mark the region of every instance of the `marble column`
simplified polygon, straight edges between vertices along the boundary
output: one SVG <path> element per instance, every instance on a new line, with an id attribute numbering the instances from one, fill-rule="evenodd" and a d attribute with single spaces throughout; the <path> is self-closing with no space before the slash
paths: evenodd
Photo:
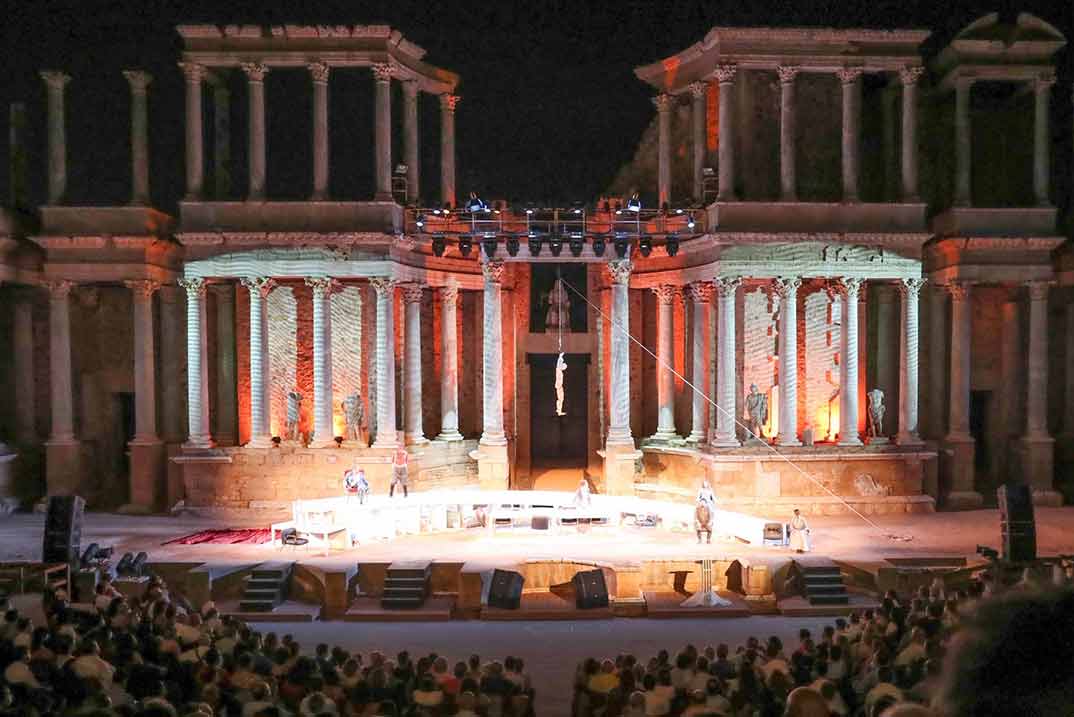
<path id="1" fill-rule="evenodd" d="M 608 271 L 612 289 L 609 412 L 609 426 L 606 444 L 635 448 L 630 425 L 630 374 L 629 357 L 630 349 L 629 326 L 629 281 L 633 266 L 629 260 L 621 259 L 608 262 Z"/>
<path id="2" fill-rule="evenodd" d="M 860 143 L 862 79 L 863 69 L 854 67 L 840 69 L 837 74 L 842 86 L 842 164 L 843 198 L 845 202 L 859 202 L 860 162 Z"/>
<path id="3" fill-rule="evenodd" d="M 1049 190 L 1050 180 L 1050 139 L 1049 121 L 1051 89 L 1055 82 L 1055 76 L 1051 74 L 1044 74 L 1034 80 L 1035 105 L 1034 124 L 1034 193 L 1038 206 L 1050 206 Z"/>
<path id="4" fill-rule="evenodd" d="M 924 73 L 924 68 L 919 66 L 901 68 L 899 75 L 902 86 L 901 166 L 902 188 L 902 201 L 908 203 L 916 203 L 921 201 L 918 185 L 918 149 L 916 136 L 917 130 L 917 96 L 918 82 Z"/>
<path id="5" fill-rule="evenodd" d="M 862 280 L 858 278 L 845 277 L 838 280 L 836 285 L 842 298 L 841 354 L 840 359 L 840 425 L 838 445 L 845 446 L 854 446 L 861 445 L 858 428 L 859 424 L 858 385 L 859 365 L 858 306 Z"/>
<path id="6" fill-rule="evenodd" d="M 193 63 L 179 63 L 185 77 L 185 106 L 186 110 L 185 139 L 186 201 L 200 201 L 203 193 L 203 147 L 202 124 L 202 82 L 206 74 L 206 67 Z"/>
<path id="7" fill-rule="evenodd" d="M 703 183 L 706 148 L 706 110 L 707 84 L 703 82 L 694 82 L 689 87 L 692 105 L 691 113 L 692 131 L 692 155 L 693 199 L 696 204 L 701 204 L 704 199 Z"/>
<path id="8" fill-rule="evenodd" d="M 123 282 L 132 291 L 133 307 L 133 314 L 135 413 L 135 432 L 132 443 L 159 443 L 157 427 L 153 303 L 153 295 L 160 286 L 158 282 L 147 280 L 133 280 Z"/>
<path id="9" fill-rule="evenodd" d="M 441 432 L 436 438 L 440 441 L 462 441 L 463 437 L 459 430 L 457 317 L 459 290 L 457 286 L 450 285 L 441 288 L 439 292 L 441 300 L 441 359 L 442 363 L 441 378 Z"/>
<path id="10" fill-rule="evenodd" d="M 73 392 L 72 369 L 70 313 L 70 293 L 76 284 L 69 281 L 60 280 L 49 282 L 50 302 L 49 328 L 50 334 L 50 382 L 51 428 L 48 443 L 68 444 L 75 442 L 73 411 Z"/>
<path id="11" fill-rule="evenodd" d="M 402 82 L 403 95 L 404 127 L 404 159 L 407 169 L 407 204 L 416 204 L 420 195 L 420 165 L 418 111 L 419 93 L 418 83 L 412 79 Z"/>
<path id="12" fill-rule="evenodd" d="M 916 446 L 923 443 L 919 434 L 919 293 L 926 280 L 917 277 L 903 279 L 898 285 L 902 301 L 900 340 L 899 426 L 896 441 L 900 445 Z"/>
<path id="13" fill-rule="evenodd" d="M 797 434 L 798 412 L 797 384 L 798 378 L 797 355 L 797 291 L 801 284 L 800 277 L 782 277 L 775 280 L 773 287 L 780 299 L 779 342 L 779 384 L 780 388 L 779 433 L 776 439 L 776 444 L 784 446 L 797 446 L 801 444 Z"/>
<path id="14" fill-rule="evenodd" d="M 736 295 L 742 279 L 735 277 L 719 277 L 714 280 L 714 285 L 717 292 L 717 326 L 716 349 L 718 353 L 716 402 L 719 407 L 716 412 L 716 430 L 711 441 L 712 447 L 736 447 L 740 444 L 736 436 L 737 403 L 736 399 L 737 383 L 736 358 Z"/>
<path id="15" fill-rule="evenodd" d="M 390 63 L 373 64 L 373 70 L 375 89 L 375 180 L 375 201 L 392 201 L 391 180 L 391 82 L 393 69 Z"/>
<path id="16" fill-rule="evenodd" d="M 149 205 L 148 144 L 147 101 L 147 89 L 153 77 L 145 71 L 127 70 L 122 73 L 129 83 L 131 92 L 131 147 L 132 169 L 132 192 L 131 205 Z"/>
<path id="17" fill-rule="evenodd" d="M 1033 487 L 1034 503 L 1053 506 L 1062 505 L 1062 496 L 1053 489 L 1054 471 L 1054 440 L 1049 433 L 1047 423 L 1048 415 L 1048 370 L 1049 366 L 1048 295 L 1051 281 L 1031 281 L 1026 284 L 1029 303 L 1029 337 L 1026 364 L 1026 417 L 1025 432 L 1022 439 L 1024 456 L 1023 479 Z"/>
<path id="18" fill-rule="evenodd" d="M 260 63 L 242 63 L 241 68 L 248 80 L 248 99 L 249 103 L 248 118 L 248 169 L 249 179 L 247 199 L 255 201 L 263 200 L 265 195 L 266 165 L 266 140 L 264 78 L 270 68 Z"/>
<path id="19" fill-rule="evenodd" d="M 652 99 L 658 114 L 658 206 L 662 207 L 670 202 L 671 170 L 671 112 L 673 100 L 669 94 L 660 94 Z"/>
<path id="20" fill-rule="evenodd" d="M 35 385 L 34 375 L 35 371 L 33 325 L 33 301 L 28 292 L 21 292 L 16 295 L 13 305 L 13 347 L 14 383 L 16 415 L 15 437 L 19 444 L 28 445 L 37 443 Z"/>
<path id="21" fill-rule="evenodd" d="M 66 156 L 65 109 L 64 90 L 71 78 L 64 73 L 56 71 L 43 71 L 39 74 L 47 86 L 48 165 L 48 204 L 61 204 L 65 198 L 67 179 Z"/>
<path id="22" fill-rule="evenodd" d="M 956 168 L 954 205 L 966 207 L 971 206 L 972 130 L 970 111 L 970 103 L 973 78 L 961 76 L 955 79 L 956 90 L 955 113 L 955 142 Z"/>
<path id="23" fill-rule="evenodd" d="M 405 326 L 404 351 L 404 385 L 405 397 L 404 414 L 405 440 L 408 445 L 426 443 L 423 427 L 421 321 L 421 303 L 423 296 L 423 286 L 419 284 L 407 284 L 402 286 L 402 295 L 405 309 L 404 320 Z"/>
<path id="24" fill-rule="evenodd" d="M 723 201 L 732 201 L 736 200 L 735 183 L 735 165 L 733 116 L 734 112 L 732 101 L 737 70 L 737 65 L 719 65 L 715 72 L 719 86 L 719 127 L 718 162 L 718 200 Z"/>
<path id="25" fill-rule="evenodd" d="M 306 65 L 312 79 L 313 99 L 313 193 L 311 198 L 315 201 L 322 201 L 328 198 L 329 174 L 329 131 L 328 108 L 328 86 L 330 66 L 323 62 L 314 62 Z"/>
<path id="26" fill-rule="evenodd" d="M 780 162 L 781 184 L 781 200 L 785 202 L 797 202 L 796 171 L 796 123 L 795 84 L 800 68 L 795 66 L 781 66 L 777 68 L 781 91 L 780 126 Z"/>
<path id="27" fill-rule="evenodd" d="M 212 447 L 209 416 L 208 387 L 206 351 L 206 335 L 205 306 L 206 284 L 202 278 L 179 279 L 178 284 L 187 291 L 187 370 L 188 438 L 183 447 L 190 450 L 204 450 Z"/>
<path id="28" fill-rule="evenodd" d="M 502 352 L 503 346 L 501 304 L 501 291 L 505 268 L 504 262 L 495 260 L 482 263 L 482 269 L 484 276 L 484 286 L 483 309 L 484 313 L 483 336 L 483 430 L 480 443 L 490 445 L 506 445 L 503 421 L 503 379 Z"/>
<path id="29" fill-rule="evenodd" d="M 396 424 L 395 369 L 395 331 L 394 308 L 396 283 L 393 279 L 377 277 L 369 281 L 376 294 L 376 349 L 375 353 L 376 401 L 376 434 L 373 448 L 395 448 L 399 445 Z"/>
<path id="30" fill-rule="evenodd" d="M 652 288 L 657 300 L 657 340 L 656 373 L 658 409 L 658 423 L 656 432 L 650 439 L 656 441 L 667 441 L 678 437 L 675 424 L 674 397 L 674 376 L 672 372 L 674 360 L 673 349 L 673 322 L 674 302 L 681 296 L 679 287 L 671 285 L 662 285 Z"/>
<path id="31" fill-rule="evenodd" d="M 335 432 L 333 422 L 333 400 L 331 338 L 331 297 L 335 282 L 332 278 L 322 277 L 306 277 L 305 284 L 312 289 L 313 359 L 313 382 L 314 404 L 313 408 L 314 428 L 310 447 L 321 448 L 335 447 Z"/>
<path id="32" fill-rule="evenodd" d="M 455 163 L 455 111 L 460 98 L 456 95 L 442 94 L 439 98 L 441 113 L 441 172 L 440 193 L 442 205 L 455 206 L 456 202 Z"/>
<path id="33" fill-rule="evenodd" d="M 249 292 L 250 309 L 249 314 L 249 331 L 250 345 L 249 364 L 250 386 L 250 440 L 246 447 L 257 448 L 267 448 L 272 446 L 270 416 L 268 357 L 267 334 L 266 328 L 267 298 L 275 286 L 275 282 L 270 278 L 264 277 L 242 278 L 241 283 Z"/>
<path id="34" fill-rule="evenodd" d="M 969 412 L 971 381 L 972 300 L 971 283 L 963 281 L 953 281 L 945 285 L 951 298 L 950 365 L 950 386 L 948 432 L 944 442 L 947 454 L 950 491 L 945 499 L 950 508 L 977 508 L 983 503 L 982 496 L 975 490 L 974 439 L 970 433 Z"/>
<path id="35" fill-rule="evenodd" d="M 709 384 L 708 368 L 709 364 L 708 349 L 711 343 L 708 334 L 710 320 L 709 310 L 714 289 L 712 283 L 706 281 L 690 283 L 689 290 L 693 306 L 692 329 L 692 382 L 695 388 L 692 392 L 692 430 L 687 440 L 701 444 L 706 441 L 709 418 L 709 403 L 706 396 Z"/>
<path id="36" fill-rule="evenodd" d="M 237 367 L 236 362 L 235 309 L 235 286 L 229 280 L 212 284 L 216 318 L 215 326 L 216 380 L 215 405 L 213 405 L 211 426 L 214 439 L 218 446 L 233 446 L 238 444 Z"/>

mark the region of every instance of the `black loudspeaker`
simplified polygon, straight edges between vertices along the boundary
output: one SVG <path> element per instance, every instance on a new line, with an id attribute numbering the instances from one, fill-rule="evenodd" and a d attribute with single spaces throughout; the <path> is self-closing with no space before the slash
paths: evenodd
<path id="1" fill-rule="evenodd" d="M 549 530 L 549 516 L 534 516 L 531 520 L 531 529 L 536 530 Z"/>
<path id="2" fill-rule="evenodd" d="M 493 574 L 488 600 L 488 606 L 505 609 L 518 609 L 520 605 L 524 579 L 520 573 L 513 571 L 508 571 L 496 569 Z"/>
<path id="3" fill-rule="evenodd" d="M 1002 543 L 1002 559 L 1015 562 L 1029 562 L 1036 559 L 1036 540 L 1034 511 L 1031 488 L 1025 484 L 1005 484 L 996 489 L 1001 519 Z"/>
<path id="4" fill-rule="evenodd" d="M 577 609 L 605 608 L 609 606 L 609 596 L 603 573 L 600 569 L 577 572 L 572 579 L 572 585 L 574 589 L 576 600 Z"/>
<path id="5" fill-rule="evenodd" d="M 80 496 L 51 496 L 48 503 L 43 540 L 42 563 L 75 563 L 79 560 L 80 552 L 82 521 L 85 503 Z"/>

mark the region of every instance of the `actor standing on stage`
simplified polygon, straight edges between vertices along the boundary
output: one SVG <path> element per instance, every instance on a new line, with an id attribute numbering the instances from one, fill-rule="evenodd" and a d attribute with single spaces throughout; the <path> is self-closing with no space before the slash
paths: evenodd
<path id="1" fill-rule="evenodd" d="M 404 498 L 408 496 L 408 469 L 409 455 L 405 448 L 399 447 L 395 452 L 392 463 L 393 467 L 393 479 L 390 488 L 389 497 L 393 497 L 395 489 L 397 485 L 401 487 L 403 492 Z"/>
<path id="2" fill-rule="evenodd" d="M 798 509 L 794 509 L 794 514 L 790 523 L 790 547 L 798 553 L 802 553 L 811 551 L 810 537 L 810 530 L 807 522 Z"/>

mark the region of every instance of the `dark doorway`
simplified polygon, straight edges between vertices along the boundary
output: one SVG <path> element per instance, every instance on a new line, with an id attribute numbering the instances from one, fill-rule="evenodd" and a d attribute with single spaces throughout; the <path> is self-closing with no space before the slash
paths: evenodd
<path id="1" fill-rule="evenodd" d="M 989 442 L 986 428 L 988 424 L 988 416 L 992 395 L 992 391 L 971 391 L 970 401 L 969 426 L 971 435 L 975 441 L 975 454 L 974 463 L 975 471 L 978 476 L 987 476 L 990 471 L 992 447 Z"/>
<path id="2" fill-rule="evenodd" d="M 111 435 L 108 442 L 108 454 L 109 468 L 107 474 L 114 477 L 115 483 L 110 487 L 116 491 L 112 497 L 116 499 L 124 498 L 124 500 L 108 500 L 117 504 L 129 501 L 130 456 L 128 444 L 135 435 L 135 397 L 133 393 L 114 393 L 113 398 L 114 406 L 113 411 Z"/>
<path id="3" fill-rule="evenodd" d="M 589 354 L 565 354 L 567 368 L 564 373 L 564 416 L 558 416 L 556 412 L 555 369 L 557 354 L 528 354 L 527 359 L 531 369 L 531 454 L 534 465 L 565 464 L 575 464 L 584 463 L 587 453 L 588 421 L 588 400 L 587 379 Z"/>

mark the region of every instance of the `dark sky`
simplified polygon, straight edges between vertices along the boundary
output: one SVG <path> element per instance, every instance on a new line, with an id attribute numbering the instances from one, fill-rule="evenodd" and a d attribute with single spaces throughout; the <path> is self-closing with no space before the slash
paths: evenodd
<path id="1" fill-rule="evenodd" d="M 648 88 L 633 76 L 632 69 L 698 42 L 713 25 L 792 25 L 883 28 L 918 27 L 934 31 L 926 52 L 931 54 L 964 25 L 988 11 L 1031 11 L 1074 37 L 1074 11 L 1070 0 L 1029 0 L 1020 3 L 941 0 L 830 0 L 641 2 L 526 1 L 444 2 L 425 0 L 283 2 L 278 0 L 195 2 L 6 0 L 2 103 L 23 100 L 29 104 L 33 201 L 44 195 L 44 90 L 35 72 L 43 68 L 61 68 L 75 77 L 68 90 L 70 187 L 73 201 L 122 201 L 129 191 L 128 89 L 119 71 L 125 67 L 142 67 L 154 73 L 150 111 L 153 195 L 156 203 L 171 212 L 182 189 L 183 96 L 181 75 L 175 65 L 181 47 L 173 26 L 181 22 L 341 24 L 389 23 L 428 51 L 427 60 L 460 73 L 462 102 L 457 113 L 459 192 L 474 189 L 489 197 L 591 199 L 608 186 L 617 169 L 632 156 L 638 139 L 653 113 Z M 308 181 L 308 78 L 279 76 L 269 86 L 269 189 L 282 196 L 294 185 Z M 346 149 L 347 141 L 361 139 L 371 120 L 358 105 L 354 122 L 344 121 L 333 93 L 333 187 L 339 195 L 360 194 L 371 180 L 371 159 L 361 147 Z M 1067 121 L 1062 136 L 1070 134 L 1071 51 L 1061 52 L 1056 117 Z M 426 99 L 422 113 L 423 135 L 435 131 L 436 104 Z M 423 140 L 431 162 L 435 162 L 435 133 Z M 295 88 L 293 103 L 279 104 L 283 88 Z M 426 186 L 435 186 L 434 165 L 426 170 Z M 7 172 L 3 174 L 3 196 L 7 196 Z M 1069 138 L 1060 147 L 1069 155 Z"/>

